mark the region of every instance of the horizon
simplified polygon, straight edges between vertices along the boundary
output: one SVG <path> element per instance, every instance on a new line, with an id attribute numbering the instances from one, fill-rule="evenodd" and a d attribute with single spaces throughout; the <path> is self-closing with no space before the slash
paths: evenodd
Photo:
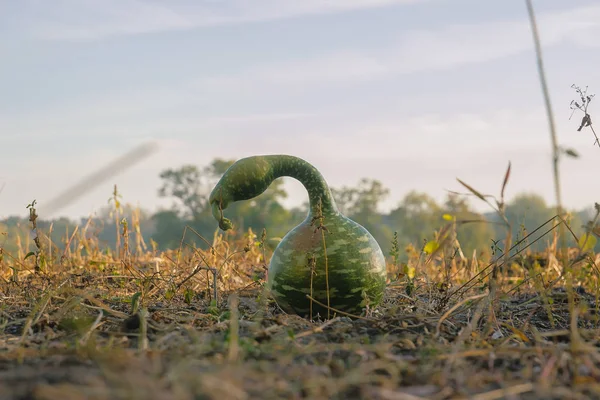
<path id="1" fill-rule="evenodd" d="M 355 186 L 361 178 L 377 179 L 391 191 L 382 208 L 389 211 L 411 190 L 425 192 L 441 203 L 447 190 L 464 191 L 457 177 L 484 193 L 498 194 L 509 160 L 513 166 L 505 200 L 527 191 L 541 195 L 549 206 L 555 205 L 550 140 L 525 5 L 519 0 L 481 4 L 475 0 L 376 0 L 281 2 L 276 9 L 270 1 L 258 0 L 249 8 L 240 0 L 199 3 L 183 0 L 168 3 L 128 1 L 61 1 L 51 4 L 28 0 L 0 5 L 0 50 L 5 55 L 0 78 L 0 126 L 7 151 L 0 162 L 1 218 L 28 214 L 25 206 L 36 199 L 44 220 L 43 207 L 74 183 L 149 140 L 159 144 L 159 151 L 86 193 L 83 197 L 51 217 L 84 218 L 106 205 L 116 183 L 124 201 L 152 212 L 172 202 L 158 197 L 160 171 L 190 163 L 203 167 L 215 158 L 238 158 L 261 154 L 292 154 L 311 162 L 333 187 Z M 578 159 L 563 157 L 560 164 L 563 204 L 569 209 L 589 208 L 600 199 L 600 186 L 586 184 L 595 180 L 597 151 L 590 129 L 577 132 L 582 115 L 578 112 L 570 119 L 569 103 L 578 97 L 570 85 L 589 86 L 591 94 L 600 91 L 600 53 L 593 37 L 600 37 L 600 5 L 590 0 L 560 1 L 534 2 L 559 144 L 580 154 Z M 297 206 L 308 198 L 300 183 L 286 178 L 286 208 Z M 469 201 L 477 212 L 488 211 L 487 205 Z M 594 118 L 596 106 L 592 101 L 589 114 Z"/>
<path id="2" fill-rule="evenodd" d="M 40 206 L 36 201 L 35 208 L 38 215 L 37 220 L 49 222 L 61 219 L 65 219 L 73 223 L 78 223 L 86 220 L 90 218 L 100 218 L 99 213 L 109 211 L 114 207 L 108 202 L 87 215 L 68 215 L 58 214 L 47 216 L 40 213 Z M 465 188 L 461 186 L 462 190 L 457 192 L 466 195 L 462 197 L 469 203 L 469 209 L 483 216 L 497 215 L 497 211 L 478 199 Z M 172 202 L 170 206 L 166 206 L 162 205 L 154 209 L 150 209 L 142 205 L 129 202 L 125 199 L 121 199 L 121 206 L 123 210 L 133 210 L 138 209 L 150 218 L 157 212 L 169 210 L 180 210 L 183 205 L 179 204 L 173 208 L 176 202 L 175 199 L 171 199 Z M 593 203 L 579 208 L 571 208 L 567 207 L 567 212 L 585 213 L 592 214 L 595 208 Z M 0 221 L 15 217 L 25 220 L 29 218 L 29 210 L 24 205 L 25 213 L 6 215 L 0 217 Z M 392 207 L 379 207 L 378 210 L 380 215 L 388 215 L 395 209 L 400 206 L 402 199 L 399 199 Z M 505 204 L 510 205 L 518 196 L 527 195 L 539 196 L 539 193 L 524 191 L 516 194 L 510 198 L 505 198 Z M 280 199 L 282 206 L 288 210 L 302 206 L 302 202 L 289 204 L 290 202 L 285 199 Z M 552 202 L 546 202 L 547 209 L 552 209 L 556 207 Z M 435 200 L 437 204 L 443 207 L 445 198 Z M 304 200 L 302 201 L 308 201 L 308 194 Z M 487 196 L 490 193 L 482 193 Z M 430 194 L 425 192 L 418 192 L 421 193 Z"/>

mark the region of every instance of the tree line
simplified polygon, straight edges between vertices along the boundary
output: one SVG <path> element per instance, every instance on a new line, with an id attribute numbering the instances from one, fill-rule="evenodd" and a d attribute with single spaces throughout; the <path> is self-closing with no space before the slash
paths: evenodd
<path id="1" fill-rule="evenodd" d="M 115 248 L 123 231 L 123 221 L 138 232 L 146 247 L 161 250 L 179 248 L 185 227 L 190 228 L 185 242 L 200 247 L 207 247 L 196 233 L 211 241 L 217 227 L 208 204 L 208 197 L 213 186 L 234 161 L 217 158 L 206 166 L 185 165 L 160 172 L 161 184 L 157 194 L 172 201 L 171 206 L 153 213 L 121 203 L 116 187 L 111 203 L 93 218 L 76 221 L 64 218 L 45 221 L 41 215 L 38 225 L 60 249 L 77 225 L 86 227 L 87 234 L 97 239 L 99 247 Z M 363 178 L 354 186 L 331 188 L 340 211 L 369 230 L 387 255 L 396 236 L 402 259 L 408 245 L 418 250 L 428 240 L 434 239 L 435 233 L 451 220 L 457 223 L 457 238 L 462 252 L 468 257 L 475 251 L 478 255 L 489 254 L 506 237 L 507 230 L 502 218 L 492 211 L 481 214 L 474 211 L 467 196 L 449 192 L 441 204 L 425 192 L 411 191 L 404 196 L 393 209 L 386 213 L 378 212 L 380 205 L 389 195 L 389 190 L 379 180 Z M 278 240 L 307 216 L 308 203 L 290 210 L 281 204 L 287 196 L 282 179 L 277 179 L 264 193 L 252 200 L 231 204 L 226 213 L 235 225 L 233 236 L 243 236 L 249 228 L 259 234 L 266 229 L 268 246 L 274 247 Z M 505 216 L 511 226 L 513 242 L 523 238 L 555 215 L 555 209 L 548 205 L 540 195 L 522 192 L 505 205 Z M 5 236 L 0 246 L 8 252 L 14 252 L 21 248 L 31 226 L 27 217 L 14 216 L 0 221 L 0 232 Z M 570 226 L 577 235 L 581 235 L 585 224 L 591 217 L 590 209 L 569 212 Z M 537 236 L 533 234 L 529 242 L 533 251 L 542 251 L 553 238 L 549 235 L 531 244 Z"/>

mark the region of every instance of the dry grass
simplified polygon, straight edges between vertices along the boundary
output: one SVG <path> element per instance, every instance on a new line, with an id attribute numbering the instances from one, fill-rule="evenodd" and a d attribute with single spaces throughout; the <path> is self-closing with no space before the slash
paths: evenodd
<path id="1" fill-rule="evenodd" d="M 129 229 L 123 224 L 119 255 L 101 250 L 83 227 L 65 238 L 69 249 L 60 251 L 38 230 L 42 247 L 38 256 L 21 261 L 5 252 L 1 263 L 0 352 L 0 399 L 259 399 L 284 398 L 337 399 L 361 398 L 378 399 L 521 399 L 585 398 L 600 396 L 600 354 L 597 350 L 600 333 L 598 314 L 598 257 L 571 249 L 570 258 L 576 286 L 576 313 L 570 315 L 559 262 L 549 234 L 541 238 L 550 242 L 547 254 L 512 253 L 497 283 L 498 306 L 491 309 L 488 288 L 492 260 L 454 257 L 453 244 L 443 244 L 433 256 L 412 250 L 409 265 L 417 268 L 407 295 L 405 276 L 390 282 L 383 306 L 355 318 L 338 315 L 327 321 L 310 321 L 282 313 L 263 290 L 266 254 L 251 231 L 240 241 L 215 234 L 208 250 L 190 249 L 183 240 L 181 248 L 160 254 L 144 250 L 139 240 L 131 246 Z M 399 270 L 390 263 L 390 277 L 397 277 Z M 495 260 L 506 260 L 501 253 Z"/>

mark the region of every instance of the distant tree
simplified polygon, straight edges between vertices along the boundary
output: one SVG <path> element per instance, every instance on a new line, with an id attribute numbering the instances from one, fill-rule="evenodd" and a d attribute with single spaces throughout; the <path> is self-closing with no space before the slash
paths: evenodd
<path id="1" fill-rule="evenodd" d="M 472 210 L 467 199 L 465 197 L 449 193 L 444 204 L 444 212 L 453 216 L 458 221 L 457 234 L 457 238 L 465 255 L 470 255 L 475 249 L 480 254 L 488 252 L 491 244 L 491 239 L 495 238 L 496 233 L 493 225 L 488 222 L 470 222 L 473 221 L 486 221 L 483 215 Z"/>
<path id="2" fill-rule="evenodd" d="M 215 182 L 235 161 L 217 158 L 202 170 L 194 165 L 187 164 L 175 169 L 169 169 L 162 171 L 159 176 L 164 181 L 158 192 L 160 197 L 170 197 L 176 199 L 180 204 L 174 208 L 179 212 L 181 217 L 185 219 L 199 220 L 202 219 L 202 214 L 208 210 L 207 204 L 210 191 Z"/>
<path id="3" fill-rule="evenodd" d="M 388 219 L 390 225 L 393 230 L 398 232 L 399 241 L 403 245 L 410 243 L 419 248 L 423 244 L 424 240 L 433 238 L 434 231 L 440 228 L 443 223 L 441 208 L 433 198 L 427 194 L 415 191 L 411 191 L 405 195 L 397 207 L 390 212 Z"/>
<path id="4" fill-rule="evenodd" d="M 339 210 L 342 214 L 347 215 L 350 213 L 350 209 L 353 205 L 358 195 L 356 188 L 346 186 L 342 186 L 344 187 L 338 188 L 331 187 L 331 191 L 334 198 L 337 206 Z"/>
<path id="5" fill-rule="evenodd" d="M 132 234 L 137 230 L 135 223 L 139 224 L 140 233 L 143 235 L 144 241 L 148 239 L 153 232 L 154 225 L 152 220 L 152 216 L 150 212 L 134 205 L 129 203 L 120 203 L 116 211 L 115 204 L 111 202 L 111 204 L 98 210 L 96 217 L 92 219 L 92 225 L 93 231 L 91 233 L 97 237 L 100 245 L 104 247 L 116 248 L 116 243 L 121 241 L 116 236 L 122 234 L 122 227 L 121 222 L 125 219 L 128 223 L 129 232 Z M 82 221 L 83 226 L 87 221 Z M 132 236 L 129 240 L 133 240 Z M 133 217 L 136 213 L 136 218 Z"/>
<path id="6" fill-rule="evenodd" d="M 588 225 L 591 225 L 595 217 L 596 211 L 595 207 L 592 206 L 578 211 L 572 211 L 568 223 L 569 221 L 570 226 L 578 237 L 584 234 Z M 600 253 L 600 224 L 597 223 L 593 231 L 594 233 L 599 239 L 594 249 L 596 253 Z"/>
<path id="7" fill-rule="evenodd" d="M 543 197 L 537 194 L 527 193 L 523 193 L 518 195 L 509 202 L 506 207 L 506 216 L 512 227 L 512 233 L 513 243 L 521 239 L 529 233 L 530 233 L 543 224 L 555 215 L 554 209 L 548 206 Z M 548 244 L 552 240 L 552 236 L 548 235 L 546 237 L 531 245 L 531 249 L 537 251 L 542 251 Z M 538 235 L 535 235 L 522 245 L 524 246 L 531 243 Z M 547 228 L 553 227 L 549 224 Z"/>
<path id="8" fill-rule="evenodd" d="M 159 190 L 159 197 L 172 197 L 180 201 L 183 208 L 180 211 L 182 216 L 195 219 L 198 218 L 201 212 L 205 207 L 206 195 L 201 180 L 201 173 L 197 166 L 191 165 L 185 165 L 177 169 L 168 169 L 160 173 L 160 177 L 163 181 L 163 184 Z"/>
<path id="9" fill-rule="evenodd" d="M 366 178 L 362 178 L 356 187 L 351 187 L 345 186 L 338 189 L 332 187 L 332 193 L 340 211 L 345 214 L 352 215 L 368 214 L 371 215 L 378 213 L 378 208 L 380 204 L 389 194 L 389 189 L 383 186 L 380 181 Z"/>
<path id="10" fill-rule="evenodd" d="M 153 215 L 152 219 L 154 223 L 154 230 L 152 234 L 152 238 L 159 246 L 161 250 L 171 249 L 179 247 L 181 238 L 185 228 L 186 221 L 180 218 L 174 210 L 165 210 L 157 212 Z"/>

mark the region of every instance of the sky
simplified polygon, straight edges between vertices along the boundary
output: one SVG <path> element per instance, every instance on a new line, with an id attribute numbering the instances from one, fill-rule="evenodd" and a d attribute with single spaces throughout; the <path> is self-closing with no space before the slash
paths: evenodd
<path id="1" fill-rule="evenodd" d="M 513 166 L 506 195 L 509 200 L 522 191 L 539 193 L 552 205 L 554 201 L 550 137 L 524 0 L 53 0 L 0 0 L 0 217 L 29 214 L 25 206 L 36 198 L 42 218 L 43 208 L 73 184 L 136 147 L 152 140 L 159 150 L 56 211 L 52 216 L 84 217 L 105 207 L 116 183 L 125 201 L 153 211 L 172 203 L 157 196 L 160 171 L 189 163 L 203 167 L 217 157 L 237 159 L 258 154 L 292 154 L 315 164 L 332 187 L 356 185 L 363 176 L 381 181 L 391 191 L 381 210 L 393 209 L 410 189 L 426 192 L 442 202 L 448 190 L 464 191 L 455 178 L 462 179 L 483 192 L 498 195 L 508 161 Z M 571 85 L 589 86 L 590 93 L 600 92 L 600 3 L 596 0 L 535 0 L 535 4 L 559 145 L 579 152 L 579 159 L 562 158 L 560 166 L 563 201 L 568 208 L 584 208 L 600 201 L 597 177 L 600 152 L 589 129 L 577 132 L 582 114 L 571 116 L 570 103 L 577 96 Z M 286 179 L 289 207 L 306 201 L 306 192 L 298 181 Z M 590 115 L 599 114 L 598 104 L 591 102 Z M 489 210 L 475 202 L 476 209 Z"/>

